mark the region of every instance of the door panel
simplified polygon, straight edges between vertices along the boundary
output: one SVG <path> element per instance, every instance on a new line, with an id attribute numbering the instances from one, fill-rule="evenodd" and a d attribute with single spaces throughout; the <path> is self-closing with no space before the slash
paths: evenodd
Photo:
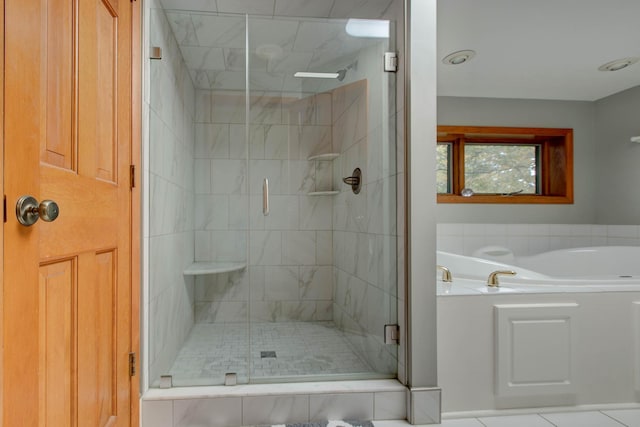
<path id="1" fill-rule="evenodd" d="M 13 98 L 5 100 L 4 123 L 13 123 L 5 133 L 5 178 L 8 216 L 5 226 L 4 251 L 12 255 L 4 259 L 3 326 L 4 342 L 2 392 L 4 426 L 130 426 L 131 384 L 128 362 L 131 349 L 131 302 L 132 288 L 131 265 L 131 191 L 128 180 L 132 149 L 131 32 L 131 3 L 127 0 L 51 0 L 45 1 L 5 0 L 5 32 L 6 60 L 4 87 Z M 50 199 L 58 203 L 61 215 L 53 222 L 39 221 L 29 227 L 19 225 L 14 213 L 15 201 L 23 194 L 30 194 L 40 201 Z"/>
<path id="2" fill-rule="evenodd" d="M 117 31 L 118 18 L 108 3 L 98 0 L 81 0 L 80 32 L 81 37 L 80 50 L 80 66 L 83 71 L 80 75 L 80 139 L 91 143 L 80 145 L 84 155 L 80 170 L 81 174 L 112 182 L 117 182 L 116 162 L 118 141 L 117 136 L 117 61 L 116 54 L 118 46 Z"/>
<path id="3" fill-rule="evenodd" d="M 78 363 L 78 392 L 80 397 L 78 410 L 79 418 L 88 425 L 103 426 L 117 417 L 116 397 L 117 371 L 116 313 L 117 301 L 116 264 L 117 252 L 113 249 L 102 253 L 86 253 L 79 257 L 79 277 L 80 285 L 78 291 L 79 334 L 78 345 L 78 358 L 83 363 Z"/>
<path id="4" fill-rule="evenodd" d="M 74 144 L 73 135 L 73 112 L 75 97 L 68 95 L 73 93 L 74 40 L 72 28 L 74 10 L 72 1 L 67 0 L 49 0 L 46 12 L 47 25 L 46 36 L 46 61 L 47 73 L 46 102 L 51 105 L 56 105 L 58 108 L 46 108 L 46 132 L 47 138 L 42 138 L 42 161 L 62 168 L 69 169 L 73 167 Z M 68 28 L 70 31 L 60 31 L 61 28 Z"/>
<path id="5" fill-rule="evenodd" d="M 73 309 L 76 297 L 75 260 L 71 259 L 40 266 L 39 297 L 39 305 L 40 357 L 39 370 L 47 375 L 40 384 L 40 398 L 41 410 L 50 425 L 71 425 L 72 404 L 74 393 L 73 385 L 71 381 L 75 357 L 75 313 Z"/>

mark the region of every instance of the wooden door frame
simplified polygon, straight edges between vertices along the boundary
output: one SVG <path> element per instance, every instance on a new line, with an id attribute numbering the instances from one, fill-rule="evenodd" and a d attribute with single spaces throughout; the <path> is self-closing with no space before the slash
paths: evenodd
<path id="1" fill-rule="evenodd" d="M 141 248 L 142 194 L 142 72 L 141 30 L 142 22 L 141 12 L 143 0 L 132 0 L 131 29 L 131 91 L 131 164 L 135 167 L 134 184 L 131 190 L 131 234 L 130 238 L 131 258 L 131 318 L 131 350 L 136 356 L 136 374 L 131 380 L 130 408 L 131 412 L 131 426 L 140 426 L 140 390 L 142 375 L 140 345 L 141 285 L 142 268 Z"/>
<path id="2" fill-rule="evenodd" d="M 4 187 L 4 73 L 5 69 L 4 64 L 4 25 L 5 21 L 4 16 L 5 4 L 4 0 L 0 0 L 0 94 L 0 151 L 2 158 L 0 161 L 0 187 L 4 199 L 5 190 Z M 4 318 L 4 303 L 3 299 L 4 293 L 4 225 L 0 229 L 0 255 L 2 262 L 0 265 L 0 343 L 4 343 L 4 335 L 3 337 L 4 326 L 3 322 Z M 3 346 L 0 346 L 0 391 L 3 392 L 2 387 L 4 383 L 3 369 L 4 363 L 4 358 Z M 0 398 L 0 426 L 2 425 L 4 417 L 3 407 L 4 401 Z M 2 202 L 6 205 L 6 201 Z"/>

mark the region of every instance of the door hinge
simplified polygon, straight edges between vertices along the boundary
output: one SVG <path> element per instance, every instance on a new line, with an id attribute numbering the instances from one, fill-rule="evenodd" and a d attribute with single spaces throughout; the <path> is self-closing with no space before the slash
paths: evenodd
<path id="1" fill-rule="evenodd" d="M 135 165 L 130 165 L 130 189 L 131 189 L 135 188 Z"/>
<path id="2" fill-rule="evenodd" d="M 134 352 L 130 352 L 129 355 L 129 375 L 132 377 L 136 375 L 136 353 Z"/>
<path id="3" fill-rule="evenodd" d="M 385 52 L 384 55 L 384 71 L 387 72 L 397 72 L 398 70 L 398 54 L 395 52 Z"/>
<path id="4" fill-rule="evenodd" d="M 7 221 L 7 214 L 6 199 L 6 195 L 4 195 L 3 204 L 3 222 L 6 223 Z"/>
<path id="5" fill-rule="evenodd" d="M 163 48 L 154 46 L 155 47 L 151 47 L 150 52 L 150 59 L 155 60 L 161 60 L 162 58 L 162 49 Z"/>
<path id="6" fill-rule="evenodd" d="M 384 344 L 399 344 L 400 336 L 399 325 L 395 324 L 388 324 L 384 326 Z"/>

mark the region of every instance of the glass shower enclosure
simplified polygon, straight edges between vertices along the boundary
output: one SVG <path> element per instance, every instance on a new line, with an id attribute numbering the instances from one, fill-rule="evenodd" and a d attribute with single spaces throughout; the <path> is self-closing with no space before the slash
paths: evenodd
<path id="1" fill-rule="evenodd" d="M 397 324 L 398 290 L 397 246 L 398 242 L 395 101 L 395 73 L 383 71 L 385 53 L 395 51 L 394 20 L 238 14 L 209 10 L 182 10 L 169 7 L 179 2 L 152 5 L 150 17 L 150 48 L 159 47 L 150 63 L 149 160 L 149 382 L 151 387 L 346 379 L 395 378 L 398 369 L 398 345 L 385 339 L 385 325 Z"/>

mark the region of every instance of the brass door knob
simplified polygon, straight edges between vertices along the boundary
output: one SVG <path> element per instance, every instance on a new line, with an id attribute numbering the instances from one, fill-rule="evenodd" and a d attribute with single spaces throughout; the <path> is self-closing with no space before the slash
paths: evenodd
<path id="1" fill-rule="evenodd" d="M 43 221 L 47 222 L 51 222 L 57 219 L 59 212 L 59 208 L 56 202 L 49 200 L 44 200 L 38 205 L 39 216 Z"/>
<path id="2" fill-rule="evenodd" d="M 25 226 L 30 226 L 36 223 L 41 217 L 44 222 L 53 222 L 59 215 L 59 207 L 56 202 L 49 200 L 45 200 L 38 204 L 37 200 L 32 196 L 26 195 L 19 198 L 16 204 L 16 217 L 21 224 Z"/>

